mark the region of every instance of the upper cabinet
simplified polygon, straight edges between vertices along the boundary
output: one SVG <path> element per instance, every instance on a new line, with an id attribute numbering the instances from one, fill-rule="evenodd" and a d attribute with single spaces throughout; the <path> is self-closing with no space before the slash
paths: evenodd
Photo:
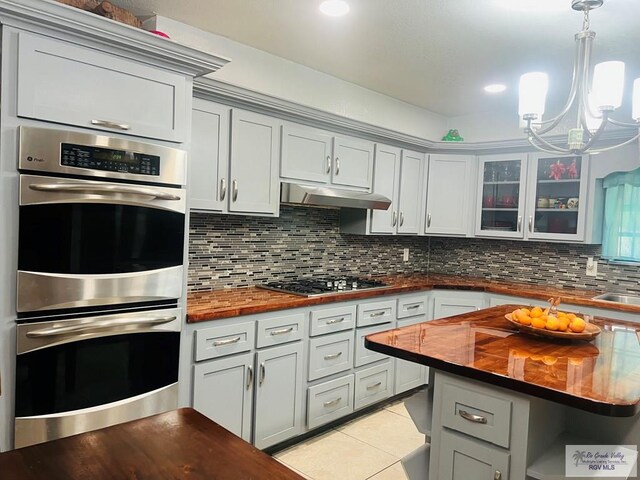
<path id="1" fill-rule="evenodd" d="M 283 127 L 282 137 L 281 176 L 283 180 L 299 180 L 305 182 L 321 184 L 330 184 L 343 188 L 349 188 L 370 191 L 373 177 L 373 144 L 367 141 L 343 136 L 335 136 L 330 133 L 315 128 L 292 124 L 287 124 Z"/>
<path id="2" fill-rule="evenodd" d="M 429 157 L 426 206 L 425 213 L 425 224 L 424 233 L 457 236 L 467 236 L 473 234 L 473 223 L 472 216 L 476 187 L 476 157 L 471 155 L 461 155 L 433 154 Z"/>
<path id="3" fill-rule="evenodd" d="M 185 76 L 155 68 L 93 49 L 20 31 L 19 36 L 17 71 L 18 83 L 17 116 L 27 118 L 180 143 L 186 141 L 188 136 L 188 85 Z"/>
<path id="4" fill-rule="evenodd" d="M 190 205 L 193 209 L 217 212 L 267 216 L 277 216 L 279 211 L 279 191 L 278 170 L 280 122 L 274 118 L 238 109 L 234 109 L 199 99 L 194 99 L 194 106 L 192 116 L 192 130 L 191 153 L 189 167 L 189 182 Z"/>

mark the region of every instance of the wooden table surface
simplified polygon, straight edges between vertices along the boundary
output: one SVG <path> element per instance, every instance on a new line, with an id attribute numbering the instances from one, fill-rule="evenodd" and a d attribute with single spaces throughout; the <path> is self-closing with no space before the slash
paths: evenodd
<path id="1" fill-rule="evenodd" d="M 372 350 L 396 357 L 430 366 L 440 370 L 496 385 L 602 415 L 628 417 L 640 414 L 640 324 L 597 317 L 590 320 L 603 330 L 593 341 L 567 341 L 536 337 L 519 332 L 503 317 L 519 306 L 506 305 L 368 335 L 365 340 L 365 346 Z"/>
<path id="2" fill-rule="evenodd" d="M 303 480 L 300 476 L 272 458 L 210 420 L 191 408 L 185 408 L 78 435 L 15 450 L 0 454 L 0 479 L 5 480 L 63 480 L 78 479 L 89 480 L 118 479 L 155 480 L 166 479 L 215 480 L 264 480 L 277 479 Z"/>

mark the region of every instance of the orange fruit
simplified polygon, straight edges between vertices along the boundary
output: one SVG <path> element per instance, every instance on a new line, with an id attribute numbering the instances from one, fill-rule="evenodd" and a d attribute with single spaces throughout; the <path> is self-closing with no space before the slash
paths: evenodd
<path id="1" fill-rule="evenodd" d="M 567 317 L 567 314 L 564 312 L 558 311 L 556 316 L 559 318 L 562 317 Z"/>
<path id="2" fill-rule="evenodd" d="M 539 317 L 543 315 L 543 309 L 537 306 L 530 310 L 530 315 L 532 318 L 537 317 Z"/>
<path id="3" fill-rule="evenodd" d="M 522 311 L 519 309 L 515 309 L 511 314 L 513 320 L 517 319 L 518 314 Z"/>
<path id="4" fill-rule="evenodd" d="M 520 314 L 518 318 L 518 322 L 523 325 L 529 326 L 532 322 L 532 318 L 528 315 Z"/>
<path id="5" fill-rule="evenodd" d="M 578 317 L 576 317 L 576 318 L 572 320 L 569 327 L 572 331 L 576 333 L 580 333 L 583 332 L 586 327 L 586 323 L 582 318 Z"/>
<path id="6" fill-rule="evenodd" d="M 530 309 L 526 308 L 522 308 L 519 310 L 525 314 L 529 316 L 530 316 L 531 312 Z"/>
<path id="7" fill-rule="evenodd" d="M 559 326 L 558 330 L 564 332 L 568 329 L 570 323 L 569 319 L 565 316 L 566 317 L 558 317 L 559 322 Z"/>
<path id="8" fill-rule="evenodd" d="M 548 330 L 555 331 L 559 329 L 560 323 L 560 322 L 557 317 L 550 315 L 548 315 L 545 327 Z"/>
<path id="9" fill-rule="evenodd" d="M 546 321 L 539 317 L 532 317 L 531 323 L 531 327 L 532 326 L 536 328 L 544 329 L 546 325 Z"/>
<path id="10" fill-rule="evenodd" d="M 577 317 L 576 315 L 572 313 L 568 313 L 567 315 L 567 319 L 568 318 L 571 320 L 575 319 Z"/>

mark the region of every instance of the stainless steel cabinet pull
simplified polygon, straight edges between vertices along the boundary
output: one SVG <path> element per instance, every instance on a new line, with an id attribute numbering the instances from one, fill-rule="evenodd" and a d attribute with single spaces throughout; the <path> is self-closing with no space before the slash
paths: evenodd
<path id="1" fill-rule="evenodd" d="M 274 330 L 269 333 L 273 336 L 285 334 L 290 332 L 293 331 L 294 327 L 290 327 L 281 329 L 277 330 Z"/>
<path id="2" fill-rule="evenodd" d="M 219 340 L 213 342 L 214 347 L 215 346 L 222 346 L 236 343 L 240 341 L 242 336 L 238 336 L 231 339 Z"/>
<path id="3" fill-rule="evenodd" d="M 397 223 L 397 213 L 394 209 L 392 216 L 392 226 L 395 227 Z"/>
<path id="4" fill-rule="evenodd" d="M 399 217 L 399 226 L 403 226 L 404 220 L 404 216 L 402 211 L 401 210 Z"/>
<path id="5" fill-rule="evenodd" d="M 420 308 L 421 305 L 420 304 L 416 304 L 416 305 L 407 306 L 406 309 L 407 310 L 411 310 Z"/>
<path id="6" fill-rule="evenodd" d="M 494 474 L 494 480 L 501 480 L 502 476 L 501 478 L 501 472 L 498 470 L 496 470 Z"/>
<path id="7" fill-rule="evenodd" d="M 518 216 L 517 225 L 517 231 L 519 232 L 521 231 L 522 223 L 522 216 Z"/>
<path id="8" fill-rule="evenodd" d="M 427 215 L 427 227 L 430 227 L 431 225 L 431 215 L 429 212 Z"/>
<path id="9" fill-rule="evenodd" d="M 331 169 L 331 157 L 329 156 L 327 156 L 326 159 L 327 160 L 326 171 L 327 174 L 330 173 Z"/>
<path id="10" fill-rule="evenodd" d="M 99 322 L 85 323 L 77 325 L 47 328 L 28 332 L 26 336 L 30 338 L 34 338 L 55 336 L 81 332 L 114 328 L 114 329 L 131 326 L 143 326 L 164 324 L 176 320 L 177 316 L 168 316 L 166 317 L 156 317 L 148 318 L 111 320 Z"/>
<path id="11" fill-rule="evenodd" d="M 336 157 L 335 162 L 335 175 L 338 175 L 340 171 L 340 161 L 339 157 Z"/>
<path id="12" fill-rule="evenodd" d="M 248 367 L 248 371 L 246 387 L 248 389 L 250 389 L 252 384 L 253 384 L 253 368 L 250 364 Z"/>
<path id="13" fill-rule="evenodd" d="M 533 232 L 533 216 L 529 216 L 529 220 L 528 224 L 529 232 Z"/>
<path id="14" fill-rule="evenodd" d="M 328 325 L 339 323 L 343 322 L 345 319 L 345 317 L 340 317 L 340 318 L 329 320 L 325 323 Z"/>
<path id="15" fill-rule="evenodd" d="M 238 181 L 234 179 L 232 182 L 232 200 L 235 202 L 237 200 L 238 194 Z"/>
<path id="16" fill-rule="evenodd" d="M 336 398 L 336 399 L 324 402 L 323 405 L 326 407 L 332 406 L 338 404 L 342 399 L 342 397 L 341 397 Z"/>
<path id="17" fill-rule="evenodd" d="M 174 201 L 181 200 L 181 197 L 154 189 L 136 186 L 116 185 L 88 184 L 78 184 L 72 183 L 70 184 L 61 183 L 57 184 L 33 184 L 29 185 L 29 189 L 36 191 L 69 193 L 78 192 L 90 194 L 110 195 L 113 194 L 128 194 L 152 197 L 161 200 L 170 200 Z"/>
<path id="18" fill-rule="evenodd" d="M 381 385 L 382 383 L 383 382 L 379 381 L 366 387 L 367 390 L 370 390 L 375 388 Z"/>
<path id="19" fill-rule="evenodd" d="M 370 314 L 370 318 L 379 317 L 385 315 L 386 312 L 384 311 L 379 311 Z"/>
<path id="20" fill-rule="evenodd" d="M 259 384 L 262 385 L 265 379 L 266 371 L 264 362 L 263 361 L 260 365 L 260 377 Z"/>
<path id="21" fill-rule="evenodd" d="M 467 420 L 476 423 L 485 424 L 488 422 L 487 421 L 486 417 L 478 415 L 472 414 L 464 410 L 459 410 L 458 413 L 461 417 Z"/>
<path id="22" fill-rule="evenodd" d="M 114 129 L 125 130 L 129 130 L 131 129 L 130 125 L 122 123 L 113 122 L 104 120 L 93 119 L 90 123 L 93 125 L 97 126 L 101 126 Z"/>
<path id="23" fill-rule="evenodd" d="M 325 360 L 331 360 L 337 358 L 341 356 L 343 352 L 338 352 L 338 353 L 326 355 L 324 357 Z"/>
<path id="24" fill-rule="evenodd" d="M 220 199 L 221 201 L 225 199 L 226 193 L 226 179 L 222 178 L 220 182 Z"/>

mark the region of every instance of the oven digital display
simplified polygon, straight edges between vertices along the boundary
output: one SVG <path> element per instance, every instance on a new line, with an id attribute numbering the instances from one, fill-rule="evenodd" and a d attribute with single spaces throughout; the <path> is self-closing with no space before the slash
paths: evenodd
<path id="1" fill-rule="evenodd" d="M 160 176 L 160 156 L 143 154 L 122 150 L 112 149 L 101 147 L 62 143 L 61 146 L 61 165 L 96 170 L 100 170 L 141 175 Z"/>

